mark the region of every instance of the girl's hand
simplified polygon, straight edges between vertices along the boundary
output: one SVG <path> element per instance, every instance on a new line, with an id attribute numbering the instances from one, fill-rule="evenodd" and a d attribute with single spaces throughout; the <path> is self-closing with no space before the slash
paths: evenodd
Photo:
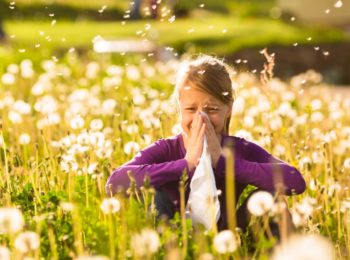
<path id="1" fill-rule="evenodd" d="M 194 118 L 192 124 L 192 126 L 190 130 L 190 135 L 185 137 L 186 139 L 187 148 L 185 159 L 187 160 L 189 169 L 190 171 L 194 169 L 198 164 L 201 156 L 202 155 L 204 138 L 206 127 L 206 123 L 204 122 L 204 118 L 201 114 L 197 113 Z"/>
<path id="2" fill-rule="evenodd" d="M 218 161 L 222 152 L 221 144 L 221 135 L 216 134 L 215 130 L 212 124 L 207 116 L 204 116 L 204 120 L 206 124 L 206 130 L 205 132 L 207 139 L 208 148 L 211 156 L 213 169 L 214 168 L 216 168 L 217 164 Z"/>

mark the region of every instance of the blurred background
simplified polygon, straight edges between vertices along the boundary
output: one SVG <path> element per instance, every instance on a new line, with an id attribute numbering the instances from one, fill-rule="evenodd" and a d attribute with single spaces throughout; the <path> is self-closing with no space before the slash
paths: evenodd
<path id="1" fill-rule="evenodd" d="M 11 62 L 17 62 L 28 58 L 34 62 L 49 58 L 55 61 L 64 58 L 66 54 L 74 52 L 83 59 L 93 57 L 111 57 L 117 62 L 127 55 L 143 55 L 148 59 L 160 59 L 165 60 L 179 57 L 184 54 L 203 53 L 224 57 L 226 61 L 233 65 L 239 70 L 261 71 L 265 59 L 260 50 L 267 48 L 269 53 L 275 53 L 275 62 L 274 75 L 285 78 L 311 69 L 320 72 L 327 83 L 346 86 L 350 84 L 350 0 L 219 0 L 130 0 L 18 0 L 14 1 L 0 0 L 0 70 L 4 70 Z"/>

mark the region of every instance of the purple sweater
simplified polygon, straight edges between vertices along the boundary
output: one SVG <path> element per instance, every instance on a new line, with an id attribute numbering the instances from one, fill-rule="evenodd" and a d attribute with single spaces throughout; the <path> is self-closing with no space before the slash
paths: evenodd
<path id="1" fill-rule="evenodd" d="M 130 182 L 126 171 L 132 171 L 138 187 L 142 186 L 145 175 L 149 175 L 151 183 L 156 190 L 160 190 L 166 192 L 174 204 L 175 210 L 180 211 L 178 184 L 184 170 L 188 173 L 190 183 L 194 170 L 190 172 L 188 168 L 187 161 L 184 159 L 186 152 L 181 134 L 173 137 L 159 140 L 138 153 L 133 159 L 113 171 L 107 182 L 106 188 L 107 192 L 111 183 L 113 192 L 116 192 L 118 188 L 128 189 Z M 236 197 L 237 199 L 248 184 L 253 185 L 262 190 L 275 192 L 273 174 L 277 171 L 281 173 L 283 180 L 286 195 L 303 193 L 305 189 L 305 182 L 302 176 L 298 170 L 292 166 L 274 157 L 261 147 L 254 143 L 238 137 L 233 136 L 223 135 L 222 138 L 221 146 L 229 144 L 233 149 L 235 157 L 235 179 Z M 222 194 L 219 198 L 221 210 L 221 216 L 218 225 L 226 223 L 225 171 L 225 156 L 220 156 L 214 172 L 217 189 L 221 190 Z M 187 185 L 186 196 L 186 202 L 189 195 L 189 185 Z"/>

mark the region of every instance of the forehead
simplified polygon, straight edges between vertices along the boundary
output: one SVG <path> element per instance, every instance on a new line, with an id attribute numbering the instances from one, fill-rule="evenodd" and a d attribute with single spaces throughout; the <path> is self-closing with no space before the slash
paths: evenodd
<path id="1" fill-rule="evenodd" d="M 185 85 L 179 89 L 179 100 L 181 104 L 187 104 L 185 105 L 194 104 L 214 104 L 218 105 L 222 104 L 222 102 L 213 96 L 206 92 L 192 85 Z"/>

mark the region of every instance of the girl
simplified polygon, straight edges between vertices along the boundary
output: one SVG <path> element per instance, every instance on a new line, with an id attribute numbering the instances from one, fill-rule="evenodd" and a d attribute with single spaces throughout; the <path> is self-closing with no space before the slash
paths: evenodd
<path id="1" fill-rule="evenodd" d="M 255 186 L 259 189 L 274 193 L 274 174 L 277 166 L 282 176 L 285 194 L 289 195 L 302 193 L 305 189 L 305 182 L 299 171 L 292 166 L 274 157 L 258 145 L 241 138 L 229 135 L 229 127 L 234 97 L 228 66 L 218 59 L 208 56 L 204 56 L 184 64 L 178 76 L 174 94 L 178 102 L 182 129 L 182 133 L 173 137 L 157 141 L 139 153 L 131 160 L 114 171 L 109 178 L 106 188 L 108 194 L 117 191 L 119 186 L 127 190 L 129 184 L 128 171 L 133 172 L 137 185 L 142 187 L 145 175 L 150 177 L 151 183 L 156 190 L 155 202 L 158 212 L 170 218 L 180 209 L 178 185 L 184 170 L 188 175 L 190 182 L 199 160 L 202 154 L 204 137 L 206 137 L 217 189 L 223 191 L 219 199 L 221 213 L 217 223 L 218 230 L 227 229 L 227 223 L 225 185 L 225 158 L 222 154 L 222 149 L 225 144 L 230 146 L 235 156 L 235 185 L 236 197 L 237 199 L 248 184 Z M 247 225 L 246 202 L 237 212 L 237 223 L 244 231 Z M 187 184 L 186 202 L 190 192 Z"/>

